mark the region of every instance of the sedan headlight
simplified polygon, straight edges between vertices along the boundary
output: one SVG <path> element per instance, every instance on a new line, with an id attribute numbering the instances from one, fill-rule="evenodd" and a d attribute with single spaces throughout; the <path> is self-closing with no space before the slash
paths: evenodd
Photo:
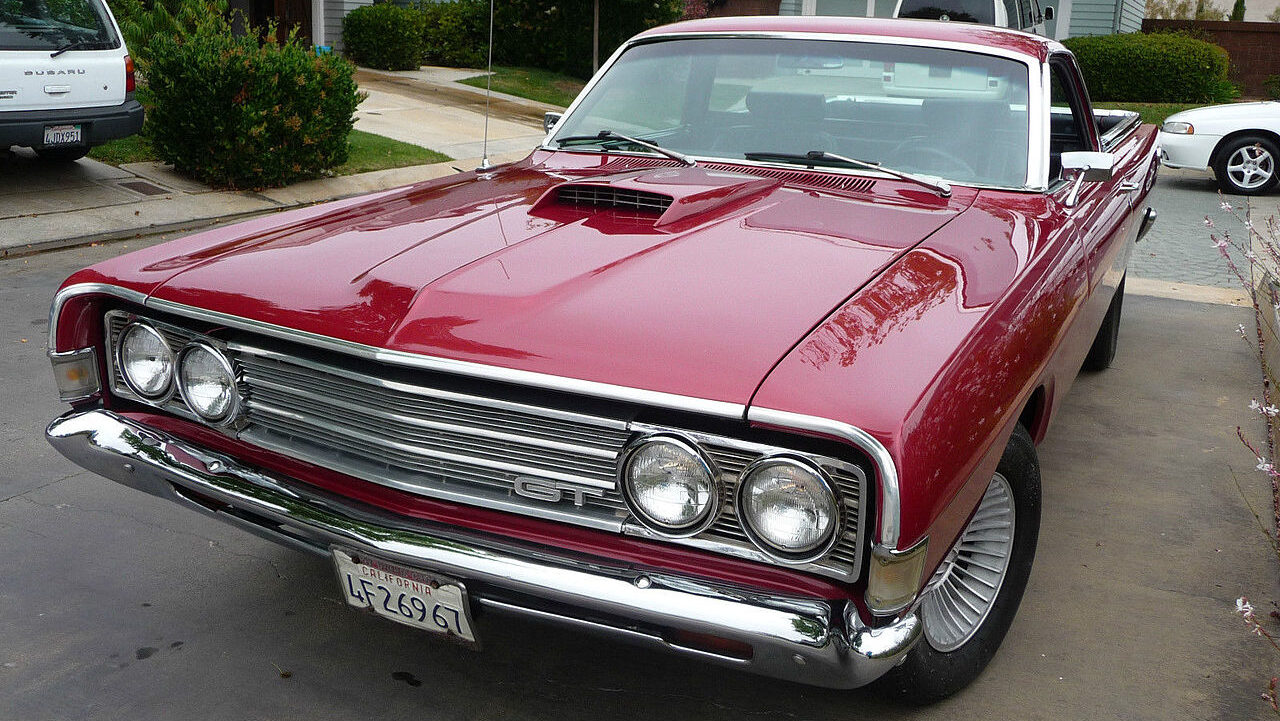
<path id="1" fill-rule="evenodd" d="M 194 342 L 182 350 L 178 362 L 178 388 L 184 401 L 191 411 L 210 422 L 220 422 L 232 416 L 239 404 L 234 373 L 229 362 L 223 354 L 205 342 Z"/>
<path id="2" fill-rule="evenodd" d="M 1194 126 L 1190 123 L 1173 121 L 1175 122 L 1165 122 L 1161 128 L 1163 132 L 1174 134 L 1194 134 Z"/>
<path id="3" fill-rule="evenodd" d="M 737 508 L 745 531 L 766 553 L 787 561 L 808 561 L 826 552 L 835 537 L 840 521 L 839 506 L 831 483 L 819 469 L 801 461 L 787 457 L 773 457 L 759 460 L 744 470 L 739 488 Z"/>
<path id="4" fill-rule="evenodd" d="M 153 400 L 165 396 L 169 389 L 173 378 L 174 356 L 163 335 L 150 326 L 142 323 L 133 323 L 122 333 L 117 352 L 118 362 L 125 382 L 132 391 L 141 397 Z"/>
<path id="5" fill-rule="evenodd" d="M 713 519 L 720 495 L 711 465 L 694 446 L 676 438 L 660 436 L 644 440 L 630 450 L 622 467 L 622 488 L 630 507 L 640 521 L 651 530 L 670 536 L 689 536 L 699 531 Z"/>

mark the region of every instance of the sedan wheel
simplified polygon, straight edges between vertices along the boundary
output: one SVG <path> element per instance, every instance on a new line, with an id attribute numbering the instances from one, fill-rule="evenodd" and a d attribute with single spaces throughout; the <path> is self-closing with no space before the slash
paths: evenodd
<path id="1" fill-rule="evenodd" d="M 1038 537 L 1041 493 L 1039 467 L 1034 445 L 1027 431 L 1019 424 L 1012 435 L 978 507 L 958 541 L 936 571 L 919 603 L 924 638 L 913 647 L 902 663 L 877 682 L 878 689 L 904 703 L 929 704 L 958 692 L 978 677 L 996 653 L 1015 616 L 1030 573 Z"/>
<path id="2" fill-rule="evenodd" d="M 1214 170 L 1223 192 L 1249 195 L 1262 193 L 1276 184 L 1280 154 L 1275 145 L 1266 138 L 1254 136 L 1244 136 L 1233 140 L 1220 152 Z"/>

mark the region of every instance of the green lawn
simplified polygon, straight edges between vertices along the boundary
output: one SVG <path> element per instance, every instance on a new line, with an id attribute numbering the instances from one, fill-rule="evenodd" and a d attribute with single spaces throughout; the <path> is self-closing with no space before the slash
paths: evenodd
<path id="1" fill-rule="evenodd" d="M 348 137 L 349 157 L 347 162 L 333 169 L 335 175 L 349 175 L 385 169 L 444 162 L 452 158 L 435 151 L 381 136 L 353 129 Z M 113 165 L 160 160 L 148 139 L 141 134 L 111 141 L 90 150 L 89 157 Z"/>
<path id="2" fill-rule="evenodd" d="M 385 169 L 439 163 L 453 159 L 436 151 L 373 134 L 353 129 L 349 137 L 349 161 L 333 169 L 336 175 L 348 175 Z"/>
<path id="3" fill-rule="evenodd" d="M 536 68 L 494 66 L 491 90 L 563 107 L 568 106 L 584 86 L 585 82 L 575 77 Z M 486 87 L 486 76 L 479 76 L 463 79 L 461 83 L 480 88 Z"/>
<path id="4" fill-rule="evenodd" d="M 1095 109 L 1114 109 L 1134 111 L 1140 114 L 1142 123 L 1161 125 L 1168 116 L 1181 111 L 1204 106 L 1212 103 L 1194 103 L 1190 104 L 1174 103 L 1129 103 L 1099 102 L 1094 104 Z"/>

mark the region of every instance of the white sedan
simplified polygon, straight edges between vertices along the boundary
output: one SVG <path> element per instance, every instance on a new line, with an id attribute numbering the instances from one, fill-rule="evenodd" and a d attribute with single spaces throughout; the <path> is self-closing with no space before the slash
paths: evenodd
<path id="1" fill-rule="evenodd" d="M 1260 194 L 1276 186 L 1280 174 L 1280 100 L 1222 105 L 1192 109 L 1169 116 L 1163 124 L 1159 137 L 1162 164 L 1174 168 L 1213 169 L 1220 187 L 1226 193 L 1248 195 Z"/>

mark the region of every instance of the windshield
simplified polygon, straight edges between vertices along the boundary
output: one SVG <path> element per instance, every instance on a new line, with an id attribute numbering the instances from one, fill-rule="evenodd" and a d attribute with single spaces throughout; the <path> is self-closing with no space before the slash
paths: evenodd
<path id="1" fill-rule="evenodd" d="M 901 18 L 922 19 L 940 19 L 944 16 L 951 21 L 991 24 L 996 23 L 994 0 L 902 0 L 897 16 Z"/>
<path id="2" fill-rule="evenodd" d="M 118 47 L 114 31 L 100 0 L 0 0 L 0 50 L 56 50 L 77 42 L 76 49 L 108 49 Z"/>
<path id="3" fill-rule="evenodd" d="M 1012 60 L 962 51 L 873 43 L 763 38 L 692 38 L 641 44 L 626 51 L 582 100 L 578 107 L 558 124 L 552 140 L 608 132 L 627 134 L 691 156 L 744 160 L 748 154 L 765 153 L 802 155 L 816 150 L 877 163 L 903 171 L 927 174 L 958 182 L 1017 187 L 1026 185 L 1028 141 L 1028 66 Z"/>

